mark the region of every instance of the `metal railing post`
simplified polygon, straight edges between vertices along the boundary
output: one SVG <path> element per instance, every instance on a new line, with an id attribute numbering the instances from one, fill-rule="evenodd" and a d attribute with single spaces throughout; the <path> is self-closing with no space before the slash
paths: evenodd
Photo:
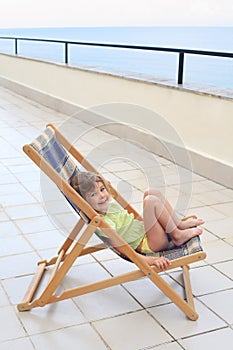
<path id="1" fill-rule="evenodd" d="M 65 46 L 65 64 L 68 64 L 68 44 L 66 41 Z"/>
<path id="2" fill-rule="evenodd" d="M 183 75 L 184 59 L 184 52 L 181 51 L 179 54 L 179 59 L 178 74 L 178 84 L 183 84 Z"/>
<path id="3" fill-rule="evenodd" d="M 18 55 L 18 40 L 19 39 L 15 38 L 15 55 Z"/>

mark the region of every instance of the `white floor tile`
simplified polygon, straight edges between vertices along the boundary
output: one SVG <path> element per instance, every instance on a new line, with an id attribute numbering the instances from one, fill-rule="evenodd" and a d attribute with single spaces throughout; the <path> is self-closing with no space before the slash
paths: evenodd
<path id="1" fill-rule="evenodd" d="M 22 219 L 24 218 L 42 216 L 46 215 L 46 214 L 44 210 L 40 204 L 30 204 L 32 205 L 26 204 L 28 205 L 20 205 L 12 207 L 8 207 L 6 208 L 6 212 L 12 220 Z"/>
<path id="2" fill-rule="evenodd" d="M 47 249 L 52 248 L 56 248 L 60 247 L 65 240 L 65 237 L 57 230 L 46 231 L 47 231 L 29 234 L 26 235 L 27 239 L 33 247 L 37 250 Z"/>
<path id="3" fill-rule="evenodd" d="M 148 310 L 162 325 L 175 339 L 192 336 L 198 334 L 205 332 L 211 331 L 226 326 L 226 323 L 218 317 L 206 307 L 196 300 L 195 299 L 195 304 L 196 310 L 200 317 L 195 321 L 189 320 L 184 313 L 179 310 L 175 304 L 169 304 L 152 308 Z"/>
<path id="4" fill-rule="evenodd" d="M 134 311 L 142 309 L 142 307 L 120 286 L 113 287 L 98 291 L 74 298 L 74 300 L 85 316 L 89 321 L 112 317 L 128 312 Z"/>
<path id="5" fill-rule="evenodd" d="M 212 208 L 214 207 L 210 207 L 204 206 L 206 207 L 195 208 L 195 210 L 194 214 L 195 214 L 199 217 L 203 219 L 206 223 L 210 221 L 215 220 L 224 219 L 225 217 L 225 215 L 224 214 L 220 212 L 215 209 Z M 194 212 L 193 208 L 190 212 L 189 210 L 187 215 L 189 215 L 193 214 L 193 210 Z"/>
<path id="6" fill-rule="evenodd" d="M 57 350 L 72 349 L 74 348 L 82 350 L 88 350 L 92 349 L 99 350 L 106 350 L 108 349 L 100 338 L 90 325 L 84 324 L 85 325 L 76 326 L 57 330 L 52 332 L 44 333 L 30 337 L 35 347 L 35 350 L 55 349 Z"/>
<path id="7" fill-rule="evenodd" d="M 20 235 L 15 235 L 17 236 L 2 238 L 0 238 L 0 242 L 1 248 L 0 253 L 0 257 L 7 256 L 11 255 L 18 254 L 26 253 L 32 251 L 32 248 L 24 238 L 24 237 Z"/>
<path id="8" fill-rule="evenodd" d="M 28 275 L 30 276 L 25 276 L 14 278 L 10 278 L 2 281 L 2 284 L 4 288 L 5 289 L 11 303 L 15 305 L 21 302 L 22 301 L 28 287 L 33 277 L 33 275 Z"/>
<path id="9" fill-rule="evenodd" d="M 12 174 L 0 174 L 0 180 L 1 184 L 5 185 L 12 184 L 16 184 L 18 183 L 18 179 Z M 0 148 L 1 146 L 1 141 L 0 143 Z"/>
<path id="10" fill-rule="evenodd" d="M 17 156 L 19 152 L 7 142 L 1 138 L 0 144 L 1 150 L 1 157 L 2 159 L 7 158 L 13 158 L 17 157 Z M 11 183 L 9 178 L 9 180 L 8 181 L 6 177 L 6 182 L 4 183 Z M 13 184 L 15 182 L 14 180 Z"/>
<path id="11" fill-rule="evenodd" d="M 16 165 L 8 165 L 9 170 L 15 174 L 25 173 L 29 173 L 39 171 L 38 169 L 37 171 L 35 165 L 31 162 L 30 161 L 26 162 L 26 158 L 24 163 L 24 158 L 23 158 L 22 157 L 23 161 Z"/>
<path id="12" fill-rule="evenodd" d="M 90 263 L 92 264 L 81 265 L 75 266 L 69 271 L 64 280 L 63 283 L 64 288 L 74 288 L 78 286 L 86 284 L 91 283 L 105 279 L 111 278 L 111 275 L 102 267 L 97 263 Z"/>
<path id="13" fill-rule="evenodd" d="M 86 320 L 72 300 L 65 300 L 58 303 L 51 304 L 46 306 L 42 308 L 35 308 L 30 311 L 26 312 L 19 312 L 18 315 L 26 330 L 29 335 L 55 330 L 62 328 L 79 324 L 84 323 Z"/>
<path id="14" fill-rule="evenodd" d="M 2 279 L 21 276 L 22 275 L 33 274 L 36 269 L 36 265 L 39 260 L 37 254 L 33 253 L 28 253 L 24 254 L 20 254 L 1 258 L 0 271 L 0 275 Z"/>
<path id="15" fill-rule="evenodd" d="M 98 261 L 101 261 L 115 259 L 120 259 L 117 254 L 112 251 L 114 250 L 108 249 L 104 249 L 100 251 L 92 254 Z"/>
<path id="16" fill-rule="evenodd" d="M 224 189 L 224 185 L 223 187 L 222 185 L 210 180 L 206 179 L 201 183 L 203 183 L 207 191 L 208 190 L 212 192 L 215 191 L 220 191 Z"/>
<path id="17" fill-rule="evenodd" d="M 233 211 L 233 201 L 229 203 L 218 204 L 213 206 L 213 210 L 214 209 L 222 213 L 226 216 L 228 216 L 232 218 L 233 214 L 232 215 Z"/>
<path id="18" fill-rule="evenodd" d="M 167 297 L 164 294 L 160 289 L 147 278 L 143 278 L 141 279 L 136 281 L 130 282 L 124 284 L 125 288 L 133 295 L 135 299 L 139 301 L 145 308 L 164 304 L 171 302 L 171 300 Z M 164 275 L 162 277 L 177 293 L 183 297 L 184 295 L 184 291 L 182 287 L 172 279 L 168 276 Z"/>
<path id="19" fill-rule="evenodd" d="M 0 307 L 3 306 L 9 305 L 9 300 L 4 290 L 0 284 Z"/>
<path id="20" fill-rule="evenodd" d="M 8 220 L 9 220 L 9 216 L 4 212 L 3 211 L 3 207 L 2 209 L 0 205 L 0 222 L 4 222 Z"/>
<path id="21" fill-rule="evenodd" d="M 214 268 L 210 266 L 203 266 L 203 267 L 192 269 L 190 272 L 190 277 L 192 286 L 193 294 L 197 296 L 209 293 L 216 292 L 226 289 L 233 288 L 233 281 L 232 281 Z M 175 279 L 181 283 L 183 283 L 182 278 L 182 274 L 178 272 L 170 273 Z"/>
<path id="22" fill-rule="evenodd" d="M 233 287 L 231 290 L 227 290 L 212 294 L 200 297 L 199 299 L 207 305 L 212 310 L 229 324 L 233 324 L 233 312 L 232 314 L 233 306 Z"/>
<path id="23" fill-rule="evenodd" d="M 224 274 L 228 277 L 232 279 L 233 281 L 233 261 L 227 261 L 229 262 L 220 263 L 215 265 L 215 268 L 222 272 Z"/>
<path id="24" fill-rule="evenodd" d="M 6 341 L 2 343 L 0 343 L 1 350 L 16 350 L 14 349 L 21 350 L 34 350 L 34 346 L 33 346 L 31 341 L 29 340 L 31 339 L 24 337 L 26 338 L 21 338 L 13 340 Z"/>
<path id="25" fill-rule="evenodd" d="M 19 172 L 15 174 L 16 178 L 22 183 L 33 181 L 40 181 L 40 173 L 36 167 L 32 168 L 33 171 Z"/>
<path id="26" fill-rule="evenodd" d="M 224 348 L 224 350 L 232 350 L 233 336 L 233 330 L 228 328 L 227 329 L 223 329 L 217 330 L 213 332 L 205 334 L 203 334 L 187 339 L 181 340 L 180 343 L 184 348 L 186 350 L 206 349 L 217 350 Z"/>
<path id="27" fill-rule="evenodd" d="M 40 182 L 36 181 L 32 181 L 28 182 L 24 182 L 24 186 L 27 191 L 31 192 L 36 191 L 41 192 L 41 186 Z"/>
<path id="28" fill-rule="evenodd" d="M 2 238 L 14 236 L 19 234 L 20 232 L 16 225 L 11 221 L 3 221 L 5 222 L 0 222 L 0 239 Z"/>
<path id="29" fill-rule="evenodd" d="M 54 224 L 57 228 L 61 230 L 65 233 L 69 233 L 73 228 L 77 222 L 77 214 L 73 211 L 74 212 L 70 212 L 63 214 L 55 214 L 51 215 L 52 220 Z"/>
<path id="30" fill-rule="evenodd" d="M 141 349 L 154 346 L 160 344 L 173 340 L 166 331 L 144 311 L 140 311 L 138 312 L 132 313 L 109 319 L 94 322 L 94 326 L 104 339 L 109 345 L 112 350 L 128 350 Z"/>
<path id="31" fill-rule="evenodd" d="M 216 235 L 221 238 L 225 238 L 233 236 L 233 218 L 229 217 L 226 217 L 226 218 L 215 221 L 211 221 L 209 222 L 205 225 L 208 230 Z"/>
<path id="32" fill-rule="evenodd" d="M 26 335 L 23 327 L 16 315 L 15 310 L 13 306 L 4 306 L 0 308 L 1 317 L 2 323 L 1 321 L 0 336 L 0 342 L 2 341 L 23 337 Z"/>
<path id="33" fill-rule="evenodd" d="M 224 241 L 232 246 L 233 246 L 233 236 L 229 237 L 225 239 L 224 240 Z"/>
<path id="34" fill-rule="evenodd" d="M 38 250 L 37 253 L 41 256 L 41 260 L 45 260 L 49 261 L 51 258 L 56 257 L 58 252 L 58 248 L 60 248 L 60 246 L 55 247 L 57 248 L 50 249 Z M 90 255 L 84 255 L 86 256 L 81 256 L 76 259 L 73 265 L 74 266 L 85 264 L 95 263 L 97 261 Z M 52 268 L 53 268 L 53 266 L 49 267 Z"/>
<path id="35" fill-rule="evenodd" d="M 23 219 L 17 220 L 15 220 L 16 225 L 17 225 L 24 234 L 41 232 L 44 231 L 49 231 L 55 229 L 55 226 L 48 216 L 42 216 L 38 217 L 31 217 Z"/>
<path id="36" fill-rule="evenodd" d="M 19 193 L 24 194 L 28 193 L 27 192 L 24 187 L 23 184 L 17 183 L 13 184 L 0 184 L 0 195 L 2 196 L 6 195 L 10 193 L 18 194 Z M 4 161 L 5 163 L 5 160 Z"/>
<path id="37" fill-rule="evenodd" d="M 32 203 L 36 203 L 36 200 L 31 194 L 27 193 L 18 193 L 16 194 L 10 194 L 1 196 L 1 200 L 2 204 L 4 207 L 20 205 L 28 204 Z"/>
<path id="38" fill-rule="evenodd" d="M 221 240 L 214 240 L 216 241 L 206 242 L 208 243 L 203 242 L 203 247 L 207 255 L 206 260 L 209 264 L 218 263 L 226 261 L 232 259 L 233 255 L 233 247 L 227 243 Z"/>
<path id="39" fill-rule="evenodd" d="M 117 275 L 133 271 L 137 269 L 137 267 L 133 264 L 123 259 L 116 259 L 114 260 L 104 261 L 103 264 L 105 267 L 111 274 L 116 275 Z"/>
<path id="40" fill-rule="evenodd" d="M 217 238 L 216 235 L 215 235 L 211 233 L 205 229 L 203 227 L 203 232 L 201 236 L 200 237 L 200 238 L 203 246 L 204 243 L 207 243 L 211 241 L 216 241 Z"/>
<path id="41" fill-rule="evenodd" d="M 219 191 L 208 192 L 203 194 L 196 195 L 198 196 L 195 197 L 206 205 L 210 205 L 219 204 L 221 203 L 233 201 L 233 196 L 231 196 L 228 194 L 223 190 Z"/>

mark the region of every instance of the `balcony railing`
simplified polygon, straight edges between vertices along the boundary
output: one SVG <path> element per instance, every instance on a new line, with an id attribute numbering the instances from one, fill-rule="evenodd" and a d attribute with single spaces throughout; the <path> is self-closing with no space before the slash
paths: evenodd
<path id="1" fill-rule="evenodd" d="M 210 51 L 187 49 L 160 47 L 149 46 L 133 45 L 129 45 L 105 43 L 88 42 L 68 41 L 64 40 L 44 39 L 34 38 L 12 37 L 0 37 L 0 40 L 14 40 L 14 54 L 17 55 L 19 54 L 19 47 L 18 43 L 21 41 L 46 42 L 49 43 L 56 43 L 64 45 L 64 63 L 68 65 L 69 63 L 69 49 L 68 51 L 70 45 L 85 46 L 91 46 L 109 48 L 125 49 L 134 50 L 141 50 L 162 52 L 169 53 L 176 53 L 179 57 L 178 61 L 177 74 L 177 84 L 183 84 L 184 60 L 186 54 L 193 55 L 206 56 L 226 58 L 233 58 L 233 53 L 228 52 Z"/>

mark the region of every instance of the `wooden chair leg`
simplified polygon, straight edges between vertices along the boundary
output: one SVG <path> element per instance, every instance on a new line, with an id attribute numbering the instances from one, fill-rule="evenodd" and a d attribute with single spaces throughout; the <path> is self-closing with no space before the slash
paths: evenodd
<path id="1" fill-rule="evenodd" d="M 46 263 L 46 261 L 43 261 L 38 263 L 38 267 L 37 271 L 34 276 L 27 290 L 22 302 L 21 303 L 17 305 L 18 310 L 20 311 L 24 311 L 28 310 L 27 304 L 28 305 L 29 305 L 39 285 L 43 275 L 45 271 Z"/>
<path id="2" fill-rule="evenodd" d="M 189 268 L 190 269 L 188 265 L 186 265 L 182 267 L 183 271 L 183 276 L 184 284 L 186 295 L 187 301 L 190 306 L 194 309 L 194 302 L 192 290 L 190 278 Z"/>
<path id="3" fill-rule="evenodd" d="M 43 306 L 47 304 L 52 296 L 55 296 L 55 292 L 58 287 L 69 270 L 72 266 L 74 262 L 80 255 L 82 251 L 86 244 L 94 233 L 97 225 L 92 220 L 79 239 L 71 250 L 69 254 L 67 254 L 61 266 L 59 265 L 63 259 L 65 251 L 61 250 L 58 256 L 54 262 L 55 266 L 53 271 L 52 276 L 46 287 L 42 293 L 40 297 L 31 302 L 31 300 L 38 286 L 44 271 L 45 266 L 47 266 L 47 262 L 45 260 L 40 268 L 33 282 L 30 286 L 30 288 L 26 297 L 22 303 L 18 305 L 19 311 L 25 311 L 37 306 Z M 43 271 L 41 270 L 43 265 Z M 97 219 L 96 223 L 98 223 Z"/>

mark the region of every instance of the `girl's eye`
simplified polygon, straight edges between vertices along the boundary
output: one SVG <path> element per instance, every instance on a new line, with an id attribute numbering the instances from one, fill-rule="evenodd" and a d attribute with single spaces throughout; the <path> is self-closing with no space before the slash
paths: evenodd
<path id="1" fill-rule="evenodd" d="M 105 187 L 103 187 L 99 190 L 102 192 L 105 191 Z"/>
<path id="2" fill-rule="evenodd" d="M 94 192 L 92 193 L 88 193 L 86 196 L 86 198 L 93 198 L 94 197 L 96 193 Z"/>

